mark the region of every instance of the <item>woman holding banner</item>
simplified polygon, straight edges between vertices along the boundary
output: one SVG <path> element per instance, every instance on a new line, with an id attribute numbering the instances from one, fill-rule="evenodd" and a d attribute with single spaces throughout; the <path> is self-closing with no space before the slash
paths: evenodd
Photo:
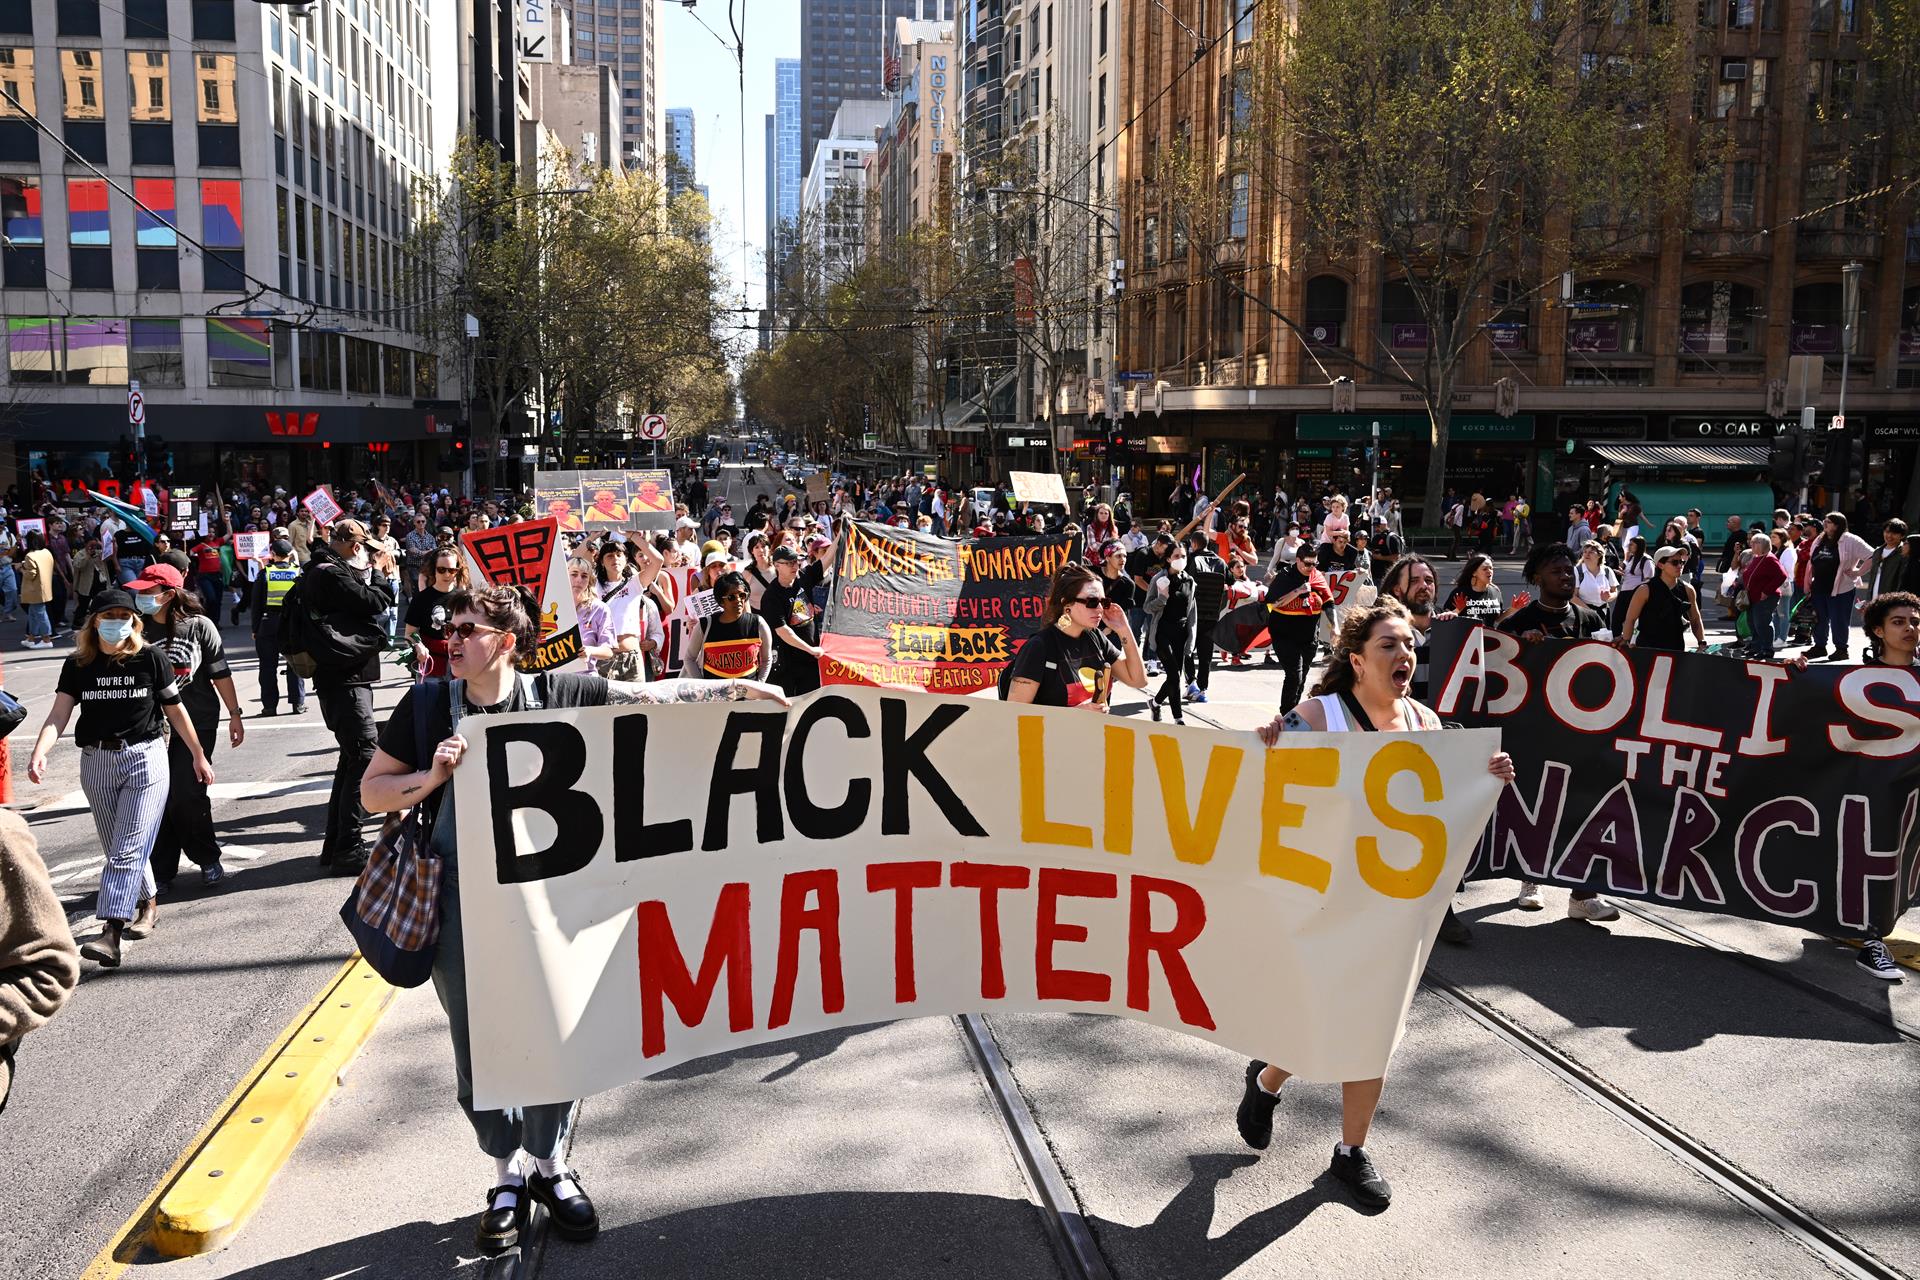
<path id="1" fill-rule="evenodd" d="M 1148 681 L 1145 664 L 1123 607 L 1103 590 L 1103 578 L 1079 563 L 1063 564 L 1051 586 L 1040 629 L 1022 645 L 1006 674 L 1005 699 L 1010 702 L 1055 706 L 1084 706 L 1105 714 L 1109 709 L 1113 678 L 1144 691 Z M 1118 645 L 1106 634 L 1119 637 Z"/>
<path id="2" fill-rule="evenodd" d="M 477 1245 L 484 1254 L 499 1254 L 521 1242 L 533 1197 L 546 1205 L 558 1235 L 569 1240 L 592 1239 L 600 1224 L 577 1175 L 564 1162 L 566 1139 L 575 1103 L 562 1102 L 508 1110 L 483 1110 L 473 1107 L 464 949 L 459 902 L 457 828 L 452 790 L 446 788 L 469 745 L 458 729 L 463 716 L 527 710 L 620 704 L 766 699 L 787 705 L 779 689 L 751 680 L 626 683 L 573 674 L 516 675 L 514 658 L 537 640 L 536 605 L 519 588 L 497 586 L 455 593 L 449 602 L 452 618 L 448 629 L 451 684 L 415 686 L 404 695 L 380 734 L 379 746 L 361 781 L 361 800 L 370 812 L 396 812 L 424 802 L 437 804 L 430 848 L 443 862 L 433 981 L 450 1024 L 458 1099 L 484 1152 L 495 1159 L 495 1182 L 478 1223 Z M 414 700 L 430 698 L 422 713 L 425 737 L 416 736 Z"/>
<path id="3" fill-rule="evenodd" d="M 1311 697 L 1258 731 L 1262 742 L 1273 748 L 1283 732 L 1408 731 L 1440 729 L 1437 715 L 1408 696 L 1416 666 L 1415 635 L 1407 609 L 1390 596 L 1370 607 L 1353 609 L 1341 627 L 1327 667 Z M 1365 1207 L 1384 1208 L 1391 1200 L 1391 1188 L 1363 1148 L 1385 1084 L 1384 1077 L 1342 1084 L 1342 1137 L 1333 1154 L 1329 1172 L 1350 1187 L 1356 1200 Z M 1245 1069 L 1245 1087 L 1235 1120 L 1244 1141 L 1258 1151 L 1271 1142 L 1274 1112 L 1289 1074 L 1277 1066 L 1254 1060 Z M 1509 783 L 1516 774 L 1510 755 L 1500 751 L 1488 759 L 1489 773 Z"/>

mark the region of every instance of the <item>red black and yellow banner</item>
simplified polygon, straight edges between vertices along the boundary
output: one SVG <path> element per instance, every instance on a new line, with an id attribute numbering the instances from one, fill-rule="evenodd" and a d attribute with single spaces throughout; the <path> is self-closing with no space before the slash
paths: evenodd
<path id="1" fill-rule="evenodd" d="M 821 672 L 824 684 L 859 684 L 963 694 L 994 685 L 1022 642 L 1038 629 L 1054 573 L 1079 555 L 1078 540 L 1065 537 L 992 538 L 959 542 L 884 525 L 850 522 L 843 527 L 823 623 Z"/>

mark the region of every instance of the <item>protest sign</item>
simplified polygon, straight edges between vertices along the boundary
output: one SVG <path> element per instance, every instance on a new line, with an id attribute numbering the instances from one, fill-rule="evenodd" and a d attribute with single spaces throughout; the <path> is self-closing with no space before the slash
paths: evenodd
<path id="1" fill-rule="evenodd" d="M 704 619 L 713 616 L 721 610 L 712 590 L 702 590 L 688 595 L 685 599 L 685 612 L 689 618 Z"/>
<path id="2" fill-rule="evenodd" d="M 1070 710 L 854 688 L 816 691 L 787 710 L 765 704 L 609 707 L 466 717 L 460 726 L 470 745 L 455 778 L 463 921 L 468 987 L 475 1105 L 500 1108 L 581 1097 L 715 1053 L 878 1020 L 986 1010 L 1111 1013 L 1202 1037 L 1314 1080 L 1363 1080 L 1384 1073 L 1433 938 L 1500 785 L 1486 769 L 1499 735 L 1482 729 L 1419 733 L 1289 734 L 1270 751 L 1252 734 L 1175 729 Z"/>
<path id="3" fill-rule="evenodd" d="M 532 592 L 539 601 L 536 644 L 517 660 L 521 670 L 534 672 L 558 669 L 582 658 L 582 638 L 556 520 L 545 518 L 461 533 L 475 582 L 521 586 Z"/>
<path id="4" fill-rule="evenodd" d="M 1586 642 L 1551 641 L 1533 644 L 1458 620 L 1435 626 L 1430 646 L 1432 703 L 1444 720 L 1502 728 L 1517 762 L 1517 783 L 1503 795 L 1472 876 L 1527 879 L 1855 937 L 1885 931 L 1920 893 L 1920 678 L 1911 669 L 1820 667 L 1796 673 L 1778 664 Z"/>
<path id="5" fill-rule="evenodd" d="M 199 492 L 196 486 L 177 485 L 169 492 L 167 528 L 184 536 L 201 531 L 201 513 L 199 509 Z"/>
<path id="6" fill-rule="evenodd" d="M 806 496 L 809 506 L 816 502 L 825 502 L 829 499 L 831 486 L 830 476 L 825 472 L 816 472 L 805 477 L 805 486 Z"/>
<path id="7" fill-rule="evenodd" d="M 1062 477 L 1056 473 L 1036 473 L 1013 471 L 1008 474 L 1016 503 L 1052 504 L 1064 507 L 1069 505 Z"/>
<path id="8" fill-rule="evenodd" d="M 823 684 L 862 684 L 963 693 L 992 686 L 1021 643 L 1039 627 L 1053 575 L 1079 552 L 1077 540 L 1065 537 L 997 538 L 958 542 L 880 524 L 845 521 L 823 621 L 821 673 Z"/>
<path id="9" fill-rule="evenodd" d="M 536 509 L 543 515 L 555 517 L 563 530 L 576 532 L 591 529 L 671 529 L 675 517 L 670 471 L 663 469 L 627 471 L 536 471 L 534 488 Z"/>
<path id="10" fill-rule="evenodd" d="M 269 558 L 270 548 L 270 532 L 242 532 L 234 535 L 234 554 L 236 559 L 245 560 L 264 560 Z"/>
<path id="11" fill-rule="evenodd" d="M 335 501 L 327 487 L 321 486 L 304 498 L 304 504 L 312 514 L 317 524 L 324 527 L 341 518 L 343 511 Z"/>
<path id="12" fill-rule="evenodd" d="M 46 534 L 46 523 L 44 517 L 22 517 L 15 521 L 17 537 L 24 542 L 30 533 L 38 533 L 44 538 Z"/>

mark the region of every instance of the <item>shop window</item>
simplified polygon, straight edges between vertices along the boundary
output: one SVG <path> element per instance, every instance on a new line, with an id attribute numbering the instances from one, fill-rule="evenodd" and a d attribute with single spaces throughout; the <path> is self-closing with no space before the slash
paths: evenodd
<path id="1" fill-rule="evenodd" d="M 72 317 L 65 320 L 66 366 L 64 380 L 67 384 L 91 386 L 125 386 L 128 378 L 127 322 L 123 320 Z"/>
<path id="2" fill-rule="evenodd" d="M 1644 308 L 1644 290 L 1628 281 L 1581 281 L 1575 287 L 1566 330 L 1566 351 L 1590 358 L 1640 354 L 1642 348 L 1642 324 Z"/>
<path id="3" fill-rule="evenodd" d="M 1308 345 L 1338 348 L 1345 348 L 1348 317 L 1349 289 L 1346 281 L 1336 276 L 1322 275 L 1308 279 L 1305 290 L 1303 324 Z"/>
<path id="4" fill-rule="evenodd" d="M 69 274 L 75 288 L 112 290 L 113 280 L 107 182 L 96 178 L 68 178 L 67 183 Z"/>
<path id="5" fill-rule="evenodd" d="M 206 320 L 209 384 L 216 387 L 266 387 L 272 385 L 272 344 L 268 321 L 249 317 L 209 316 Z"/>
<path id="6" fill-rule="evenodd" d="M 129 321 L 129 373 L 145 387 L 179 387 L 184 385 L 184 367 L 181 336 L 181 321 L 173 318 L 135 318 Z"/>
<path id="7" fill-rule="evenodd" d="M 1687 355 L 1748 355 L 1758 350 L 1758 308 L 1754 291 L 1750 286 L 1727 281 L 1700 281 L 1682 287 L 1680 307 L 1680 350 Z"/>
<path id="8" fill-rule="evenodd" d="M 59 318 L 8 316 L 7 321 L 9 379 L 15 383 L 51 383 L 59 380 L 64 363 L 60 323 Z"/>
<path id="9" fill-rule="evenodd" d="M 1789 349 L 1792 354 L 1838 355 L 1842 352 L 1846 319 L 1842 284 L 1836 281 L 1799 285 L 1793 292 L 1789 334 Z M 1854 354 L 1858 356 L 1871 349 L 1863 330 L 1864 319 L 1871 314 L 1870 291 L 1863 285 L 1858 302 L 1858 313 L 1855 318 Z"/>
<path id="10" fill-rule="evenodd" d="M 41 184 L 37 177 L 0 176 L 0 229 L 4 230 L 3 246 L 0 250 L 0 275 L 8 288 L 45 288 L 46 276 Z"/>

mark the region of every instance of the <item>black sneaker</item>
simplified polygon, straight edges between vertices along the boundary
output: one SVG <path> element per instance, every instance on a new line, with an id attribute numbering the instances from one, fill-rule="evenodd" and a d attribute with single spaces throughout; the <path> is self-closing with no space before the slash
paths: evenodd
<path id="1" fill-rule="evenodd" d="M 481 1215 L 476 1228 L 476 1246 L 482 1254 L 490 1256 L 498 1255 L 518 1245 L 527 1227 L 531 1206 L 531 1199 L 524 1184 L 506 1183 L 491 1189 L 487 1196 L 487 1207 Z"/>
<path id="2" fill-rule="evenodd" d="M 1802 656 L 1809 661 L 1817 660 L 1825 657 L 1828 651 L 1824 645 L 1819 645 L 1808 648 Z"/>
<path id="3" fill-rule="evenodd" d="M 1464 945 L 1471 940 L 1472 932 L 1469 926 L 1457 916 L 1454 908 L 1450 905 L 1439 928 L 1438 935 L 1439 940 L 1454 945 Z"/>
<path id="4" fill-rule="evenodd" d="M 1336 1145 L 1330 1166 L 1330 1173 L 1350 1187 L 1356 1201 L 1365 1207 L 1379 1209 L 1387 1206 L 1391 1199 L 1391 1189 L 1362 1147 L 1355 1147 L 1346 1155 Z"/>
<path id="5" fill-rule="evenodd" d="M 571 1169 L 563 1169 L 557 1177 L 549 1179 L 536 1170 L 528 1176 L 528 1186 L 532 1197 L 547 1208 L 555 1231 L 564 1239 L 571 1241 L 593 1240 L 599 1229 L 597 1214 L 578 1177 Z M 570 1193 L 562 1197 L 556 1190 L 563 1185 Z"/>
<path id="6" fill-rule="evenodd" d="M 1258 1084 L 1258 1077 L 1267 1064 L 1256 1060 L 1249 1063 L 1245 1073 L 1246 1085 L 1236 1116 L 1237 1127 L 1244 1141 L 1255 1150 L 1265 1150 L 1271 1142 L 1273 1126 L 1273 1114 L 1280 1100 L 1278 1095 L 1268 1093 Z"/>
<path id="7" fill-rule="evenodd" d="M 1856 965 L 1873 977 L 1890 982 L 1897 982 L 1903 979 L 1884 941 L 1872 938 L 1864 943 L 1856 960 Z"/>

